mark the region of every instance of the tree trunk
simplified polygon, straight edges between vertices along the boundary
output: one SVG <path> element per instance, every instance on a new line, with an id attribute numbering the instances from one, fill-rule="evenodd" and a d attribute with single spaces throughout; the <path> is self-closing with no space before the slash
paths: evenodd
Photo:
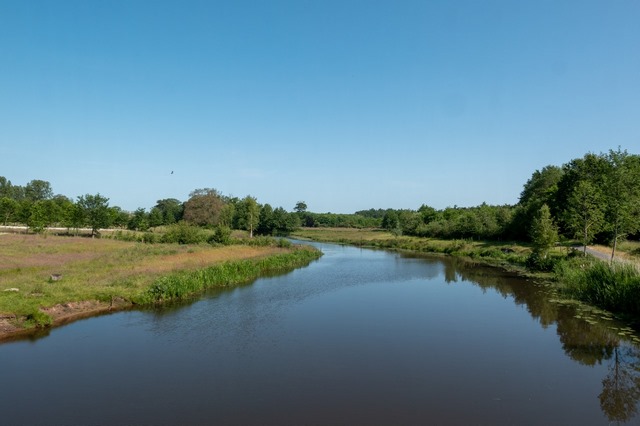
<path id="1" fill-rule="evenodd" d="M 614 230 L 614 236 L 612 252 L 610 262 L 612 264 L 614 260 L 615 252 L 617 247 L 618 231 L 618 223 L 616 222 Z"/>

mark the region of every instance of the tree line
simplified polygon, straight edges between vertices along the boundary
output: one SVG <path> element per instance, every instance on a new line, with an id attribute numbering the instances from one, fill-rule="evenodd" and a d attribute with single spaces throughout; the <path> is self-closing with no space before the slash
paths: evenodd
<path id="1" fill-rule="evenodd" d="M 78 196 L 75 201 L 68 197 L 60 194 L 54 195 L 50 182 L 42 180 L 32 180 L 24 186 L 14 185 L 6 177 L 0 176 L 0 221 L 3 225 L 16 224 L 23 224 L 36 233 L 44 232 L 47 228 L 55 226 L 76 230 L 86 227 L 91 228 L 93 236 L 99 234 L 99 230 L 111 227 L 145 232 L 151 228 L 181 223 L 214 229 L 238 229 L 247 230 L 252 238 L 254 234 L 263 235 L 286 235 L 300 226 L 300 214 L 288 212 L 282 207 L 273 208 L 270 204 L 259 204 L 256 198 L 251 196 L 240 198 L 224 195 L 212 188 L 197 189 L 191 192 L 187 201 L 183 202 L 173 198 L 159 200 L 149 211 L 141 207 L 131 213 L 116 206 L 110 206 L 108 198 L 100 194 L 89 194 Z"/>
<path id="2" fill-rule="evenodd" d="M 197 189 L 191 192 L 187 201 L 183 202 L 173 198 L 160 200 L 148 211 L 142 208 L 129 212 L 108 204 L 109 199 L 99 194 L 80 196 L 74 201 L 64 195 L 54 195 L 49 181 L 33 180 L 24 186 L 12 185 L 10 181 L 0 175 L 0 223 L 24 223 L 37 233 L 53 225 L 74 229 L 88 225 L 96 234 L 100 228 L 115 227 L 140 231 L 181 222 L 202 227 L 246 230 L 251 235 L 287 235 L 299 226 L 322 227 L 385 228 L 395 234 L 447 239 L 467 239 L 529 241 L 543 246 L 558 238 L 579 239 L 585 246 L 593 242 L 613 244 L 612 257 L 620 239 L 628 236 L 638 239 L 640 228 L 640 157 L 618 149 L 604 153 L 588 153 L 561 166 L 551 165 L 535 171 L 524 185 L 517 204 L 511 205 L 489 205 L 485 203 L 474 207 L 449 207 L 439 210 L 425 204 L 416 209 L 372 209 L 359 211 L 353 214 L 315 213 L 308 211 L 305 201 L 299 201 L 291 213 L 280 207 L 274 208 L 269 204 L 260 204 L 252 195 L 241 198 L 227 196 L 212 188 Z"/>
<path id="3" fill-rule="evenodd" d="M 514 205 L 491 206 L 484 203 L 480 206 L 463 208 L 453 207 L 437 210 L 425 204 L 416 210 L 387 210 L 381 215 L 380 209 L 358 213 L 380 218 L 380 226 L 398 234 L 450 239 L 455 238 L 470 238 L 492 240 L 507 240 L 530 241 L 551 241 L 555 238 L 578 239 L 585 246 L 594 242 L 611 244 L 613 257 L 619 239 L 626 237 L 638 238 L 640 229 L 640 157 L 619 149 L 600 154 L 588 153 L 561 166 L 551 165 L 535 171 L 523 187 L 518 203 Z"/>

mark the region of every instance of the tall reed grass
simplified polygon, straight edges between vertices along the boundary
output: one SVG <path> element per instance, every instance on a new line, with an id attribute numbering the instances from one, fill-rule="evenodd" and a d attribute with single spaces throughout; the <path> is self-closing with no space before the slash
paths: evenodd
<path id="1" fill-rule="evenodd" d="M 581 258 L 574 258 L 558 263 L 554 271 L 556 278 L 563 286 L 568 295 L 593 305 L 612 311 L 640 318 L 640 272 L 633 264 L 619 263 L 609 264 L 600 260 Z"/>
<path id="2" fill-rule="evenodd" d="M 150 304 L 186 298 L 210 288 L 219 287 L 228 287 L 252 281 L 261 276 L 273 273 L 287 272 L 298 267 L 304 266 L 319 258 L 322 254 L 319 250 L 308 247 L 299 247 L 290 252 L 256 260 L 249 260 L 231 261 L 195 271 L 181 271 L 158 279 L 140 295 L 132 301 L 137 304 Z"/>

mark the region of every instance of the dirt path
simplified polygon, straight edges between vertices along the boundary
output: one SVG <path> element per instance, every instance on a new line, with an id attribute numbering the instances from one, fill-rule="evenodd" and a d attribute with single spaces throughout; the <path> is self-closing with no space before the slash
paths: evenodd
<path id="1" fill-rule="evenodd" d="M 608 255 L 600 251 L 594 249 L 588 246 L 586 248 L 586 252 L 587 254 L 597 258 L 605 261 L 609 261 L 610 259 L 610 255 Z M 582 246 L 575 246 L 573 248 L 580 252 L 584 252 L 586 247 Z M 615 259 L 618 260 L 620 259 Z"/>
<path id="2" fill-rule="evenodd" d="M 587 246 L 586 251 L 587 254 L 603 261 L 610 262 L 611 258 L 611 248 Z M 640 268 L 640 264 L 636 260 L 623 257 L 619 254 L 614 257 L 615 262 L 630 264 Z M 573 248 L 580 252 L 584 252 L 584 246 L 574 246 Z"/>

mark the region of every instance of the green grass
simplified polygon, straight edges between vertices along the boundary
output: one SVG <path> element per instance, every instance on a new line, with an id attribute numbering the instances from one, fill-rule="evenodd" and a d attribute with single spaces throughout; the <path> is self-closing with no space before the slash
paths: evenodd
<path id="1" fill-rule="evenodd" d="M 570 296 L 590 304 L 613 312 L 620 313 L 640 319 L 640 272 L 634 264 L 616 262 L 612 264 L 594 259 L 578 257 L 560 262 L 556 265 L 555 274 L 557 280 L 562 286 L 565 293 Z"/>
<path id="2" fill-rule="evenodd" d="M 307 264 L 322 255 L 318 250 L 307 248 L 297 248 L 291 252 L 257 260 L 244 260 L 228 262 L 218 265 L 194 271 L 178 272 L 158 279 L 133 302 L 140 304 L 147 304 L 182 299 L 200 293 L 205 290 L 216 287 L 228 287 L 252 281 L 265 274 L 282 273 Z"/>

